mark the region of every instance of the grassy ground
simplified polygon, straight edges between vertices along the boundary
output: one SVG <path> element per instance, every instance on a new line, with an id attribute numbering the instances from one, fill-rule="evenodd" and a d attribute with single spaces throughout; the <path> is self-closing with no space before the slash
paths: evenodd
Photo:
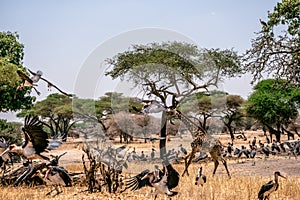
<path id="1" fill-rule="evenodd" d="M 271 174 L 269 177 L 255 176 L 234 176 L 229 180 L 222 169 L 215 177 L 211 176 L 212 167 L 209 163 L 205 168 L 205 172 L 207 175 L 208 181 L 203 187 L 194 184 L 194 176 L 189 176 L 181 177 L 179 186 L 173 190 L 180 193 L 172 199 L 197 199 L 222 200 L 235 199 L 248 200 L 257 199 L 257 194 L 262 184 L 263 184 L 274 178 Z M 46 197 L 46 193 L 50 191 L 51 187 L 42 186 L 34 187 L 28 187 L 23 186 L 19 187 L 2 187 L 0 193 L 0 199 L 28 199 L 32 200 L 41 198 L 46 199 L 57 199 L 61 200 L 70 199 L 143 199 L 154 199 L 154 190 L 151 188 L 144 188 L 134 193 L 130 191 L 120 194 L 96 193 L 90 194 L 85 191 L 87 187 L 76 186 L 67 188 L 63 188 L 63 193 L 53 198 L 52 196 Z M 300 199 L 300 178 L 288 177 L 288 179 L 279 179 L 280 186 L 278 190 L 272 194 L 271 199 L 282 200 L 296 200 Z M 181 173 L 183 169 L 183 165 L 176 165 L 174 167 Z M 196 167 L 191 167 L 190 174 L 196 174 Z M 165 199 L 165 195 L 159 195 L 159 199 Z"/>
<path id="2" fill-rule="evenodd" d="M 215 177 L 212 176 L 213 166 L 213 162 L 202 163 L 203 168 L 203 172 L 207 177 L 207 182 L 203 187 L 194 184 L 195 176 L 200 164 L 192 164 L 189 169 L 190 176 L 180 177 L 179 186 L 172 190 L 180 192 L 176 196 L 171 199 L 177 200 L 188 199 L 227 200 L 231 199 L 246 200 L 257 199 L 257 195 L 261 185 L 273 179 L 273 175 L 274 171 L 278 170 L 284 173 L 288 178 L 279 180 L 279 189 L 271 195 L 271 199 L 282 200 L 296 200 L 300 199 L 300 163 L 294 158 L 289 159 L 288 157 L 282 156 L 279 157 L 275 156 L 266 160 L 262 159 L 257 159 L 254 166 L 253 161 L 243 159 L 238 161 L 234 160 L 228 161 L 228 166 L 232 176 L 231 180 L 227 176 L 224 167 L 220 164 Z M 0 194 L 0 199 L 14 200 L 37 199 L 56 199 L 60 200 L 73 199 L 148 199 L 153 199 L 155 193 L 152 188 L 143 188 L 135 192 L 127 191 L 121 194 L 97 193 L 90 194 L 86 191 L 87 187 L 78 185 L 66 188 L 62 188 L 63 192 L 55 197 L 46 195 L 52 188 L 48 186 L 28 187 L 23 186 L 17 187 L 1 187 Z M 57 154 L 67 151 L 68 153 L 62 157 L 61 165 L 65 167 L 71 172 L 83 172 L 81 160 L 82 152 L 81 150 L 82 144 L 72 141 L 63 146 L 54 153 Z M 144 169 L 153 169 L 153 163 L 142 162 L 130 163 L 129 169 L 124 174 L 127 176 L 134 175 L 140 172 Z M 130 147 L 135 146 L 138 153 L 142 150 L 149 154 L 153 144 L 136 143 Z M 179 143 L 184 143 L 185 147 L 189 148 L 188 142 L 189 138 L 184 138 L 177 141 L 173 140 L 173 147 L 178 148 Z M 181 174 L 184 168 L 184 164 L 173 164 L 174 168 Z M 222 136 L 223 145 L 227 143 L 228 136 Z M 248 141 L 236 141 L 239 145 L 248 143 Z M 166 199 L 165 195 L 159 195 L 157 199 Z M 252 135 L 248 134 L 248 139 L 252 139 Z"/>

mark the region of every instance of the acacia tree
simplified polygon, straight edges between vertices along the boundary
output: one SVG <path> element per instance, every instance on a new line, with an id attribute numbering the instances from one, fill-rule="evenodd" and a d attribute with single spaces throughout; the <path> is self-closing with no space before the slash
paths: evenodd
<path id="1" fill-rule="evenodd" d="M 35 101 L 35 97 L 28 96 L 25 94 L 29 91 L 25 89 L 17 93 L 17 98 L 13 98 L 16 93 L 16 89 L 23 80 L 18 76 L 17 71 L 18 69 L 23 70 L 22 62 L 24 54 L 23 49 L 25 46 L 18 41 L 19 37 L 18 33 L 4 32 L 0 32 L 0 112 L 15 111 L 21 109 L 27 109 L 31 107 L 33 102 Z"/>
<path id="2" fill-rule="evenodd" d="M 233 122 L 238 123 L 244 115 L 243 112 L 242 107 L 244 100 L 241 96 L 237 95 L 227 95 L 226 98 L 226 109 L 222 112 L 226 115 L 223 117 L 223 121 L 228 130 L 230 134 L 232 142 L 235 138 L 234 135 L 233 126 Z"/>
<path id="3" fill-rule="evenodd" d="M 273 79 L 267 79 L 269 80 L 264 80 L 258 83 L 254 88 L 255 91 L 249 96 L 246 106 L 246 110 L 248 114 L 258 120 L 262 124 L 269 128 L 270 135 L 275 134 L 277 141 L 280 141 L 281 131 L 281 127 L 289 125 L 298 115 L 299 103 L 299 88 L 294 86 L 283 87 L 275 84 L 277 82 Z M 286 80 L 279 80 L 282 86 L 286 84 Z"/>
<path id="4" fill-rule="evenodd" d="M 209 125 L 208 121 L 213 117 L 217 117 L 221 118 L 224 124 L 228 130 L 232 140 L 234 140 L 233 123 L 237 123 L 243 116 L 241 108 L 243 102 L 243 98 L 237 95 L 229 95 L 225 92 L 219 91 L 211 91 L 210 93 L 204 92 L 196 93 L 192 99 L 188 101 L 181 106 L 181 110 L 186 113 L 190 113 L 195 116 L 194 118 L 196 123 L 204 129 L 208 129 Z"/>
<path id="5" fill-rule="evenodd" d="M 16 115 L 19 117 L 23 117 L 27 115 L 32 115 L 32 114 L 36 115 L 41 116 L 43 123 L 48 127 L 50 131 L 52 136 L 61 136 L 63 141 L 67 140 L 68 133 L 71 127 L 74 125 L 75 121 L 73 121 L 72 103 L 72 99 L 66 95 L 58 94 L 50 94 L 47 98 L 43 100 L 38 102 L 34 105 L 32 109 L 24 110 Z"/>
<path id="6" fill-rule="evenodd" d="M 268 17 L 267 22 L 261 21 L 262 26 L 261 31 L 257 32 L 257 37 L 253 40 L 251 49 L 247 50 L 244 56 L 245 70 L 251 72 L 253 75 L 253 82 L 260 80 L 263 76 L 264 73 L 270 74 L 274 74 L 276 79 L 286 78 L 289 82 L 299 86 L 300 84 L 300 17 L 300 0 L 283 0 L 277 4 L 272 12 L 268 12 Z"/>
<path id="7" fill-rule="evenodd" d="M 107 60 L 110 67 L 106 73 L 114 79 L 119 77 L 130 81 L 150 99 L 157 99 L 166 107 L 174 109 L 188 96 L 190 96 L 194 93 L 203 90 L 207 90 L 209 86 L 217 86 L 219 80 L 224 76 L 231 76 L 240 71 L 239 58 L 234 50 L 204 49 L 200 49 L 196 46 L 188 43 L 173 42 L 161 43 L 163 44 L 154 43 L 146 45 L 135 45 L 129 50 L 118 54 L 112 58 Z M 166 113 L 162 111 L 161 130 L 161 137 L 166 137 Z M 165 146 L 167 140 L 160 140 L 160 155 L 162 158 L 166 151 Z"/>

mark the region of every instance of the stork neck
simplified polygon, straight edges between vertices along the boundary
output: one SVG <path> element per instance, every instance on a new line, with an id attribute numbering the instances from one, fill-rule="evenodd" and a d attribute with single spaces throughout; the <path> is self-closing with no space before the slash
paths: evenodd
<path id="1" fill-rule="evenodd" d="M 21 146 L 15 146 L 14 148 L 9 151 L 12 152 L 19 154 L 22 154 L 23 156 L 23 150 Z"/>
<path id="2" fill-rule="evenodd" d="M 274 180 L 277 185 L 278 183 L 278 178 L 279 178 L 278 174 L 275 174 L 275 179 Z"/>

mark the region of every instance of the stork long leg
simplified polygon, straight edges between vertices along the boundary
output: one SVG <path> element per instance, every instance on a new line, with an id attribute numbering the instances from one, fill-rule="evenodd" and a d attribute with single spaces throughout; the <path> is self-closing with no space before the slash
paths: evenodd
<path id="1" fill-rule="evenodd" d="M 39 96 L 40 94 L 40 93 L 34 86 L 33 88 L 36 92 Z"/>
<path id="2" fill-rule="evenodd" d="M 56 194 L 52 197 L 56 197 L 55 196 L 60 194 L 61 193 L 63 192 L 61 191 L 59 191 L 59 186 L 55 186 Z"/>
<path id="3" fill-rule="evenodd" d="M 55 189 L 51 189 L 46 195 L 47 196 L 51 194 Z"/>
<path id="4" fill-rule="evenodd" d="M 59 194 L 63 192 L 61 191 L 59 191 L 59 186 L 54 186 L 53 185 L 54 189 L 52 189 L 45 195 L 47 196 L 51 194 L 55 189 L 56 193 L 53 197 L 54 197 Z"/>

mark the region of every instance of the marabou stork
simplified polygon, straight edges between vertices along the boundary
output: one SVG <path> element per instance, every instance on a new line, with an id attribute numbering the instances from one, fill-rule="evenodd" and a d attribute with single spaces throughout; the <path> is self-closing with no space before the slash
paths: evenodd
<path id="1" fill-rule="evenodd" d="M 140 111 L 135 107 L 133 107 L 134 110 L 138 112 L 145 113 L 143 114 L 154 113 L 158 113 L 163 111 L 167 109 L 161 104 L 158 101 L 154 100 L 144 100 L 137 98 L 136 97 L 136 101 L 141 102 L 139 103 L 143 103 L 145 104 L 141 111 Z"/>
<path id="2" fill-rule="evenodd" d="M 197 162 L 205 159 L 208 158 L 208 154 L 206 152 L 202 152 L 202 150 L 199 154 L 199 156 L 193 160 L 193 162 Z"/>
<path id="3" fill-rule="evenodd" d="M 274 151 L 276 150 L 279 154 L 281 152 L 280 148 L 277 144 L 275 140 L 274 139 L 271 146 L 271 150 Z"/>
<path id="4" fill-rule="evenodd" d="M 155 156 L 155 149 L 153 147 L 150 155 L 151 156 L 151 160 L 154 160 Z"/>
<path id="5" fill-rule="evenodd" d="M 8 145 L 6 141 L 2 136 L 0 139 L 0 155 L 1 153 L 0 160 L 0 167 L 4 166 L 5 168 L 5 163 L 6 163 L 10 160 L 12 159 L 10 157 L 9 154 L 4 154 L 3 156 L 3 152 L 8 148 Z"/>
<path id="6" fill-rule="evenodd" d="M 43 180 L 46 184 L 47 185 L 52 186 L 55 188 L 46 194 L 46 195 L 50 195 L 55 189 L 57 193 L 53 196 L 60 194 L 62 191 L 59 190 L 59 186 L 64 186 L 69 187 L 67 186 L 72 186 L 72 180 L 68 173 L 68 171 L 62 167 L 58 166 L 48 166 L 46 172 L 43 174 L 39 169 L 35 174 L 35 176 L 37 176 Z"/>
<path id="7" fill-rule="evenodd" d="M 283 176 L 282 176 L 279 171 L 276 171 L 274 174 L 274 180 L 272 180 L 262 186 L 258 194 L 258 196 L 259 200 L 265 200 L 269 199 L 270 194 L 275 191 L 277 191 L 279 186 L 278 179 L 279 176 L 285 179 L 287 178 Z"/>
<path id="8" fill-rule="evenodd" d="M 251 143 L 254 148 L 256 144 L 256 137 L 254 137 Z"/>
<path id="9" fill-rule="evenodd" d="M 39 80 L 43 80 L 44 81 L 48 84 L 48 88 L 54 87 L 55 88 L 60 92 L 65 95 L 68 96 L 72 96 L 72 95 L 67 93 L 63 91 L 52 83 L 47 80 L 41 76 L 43 75 L 42 71 L 38 70 L 36 73 L 28 69 L 28 70 L 32 75 L 32 77 L 27 76 L 25 73 L 20 70 L 17 70 L 18 75 L 23 79 L 23 82 L 17 87 L 16 92 L 14 98 L 16 98 L 17 92 L 20 88 L 21 89 L 26 86 L 30 87 L 34 89 L 39 96 L 40 94 L 40 92 L 35 88 L 36 84 Z"/>
<path id="10" fill-rule="evenodd" d="M 195 185 L 198 185 L 198 182 L 201 186 L 205 185 L 203 184 L 206 183 L 206 176 L 202 174 L 202 166 L 200 166 L 198 170 L 198 172 L 195 179 Z"/>
<path id="11" fill-rule="evenodd" d="M 186 149 L 184 148 L 182 144 L 180 144 L 179 147 L 180 147 L 180 151 L 184 154 L 187 155 L 188 153 Z"/>
<path id="12" fill-rule="evenodd" d="M 12 144 L 8 146 L 5 151 L 0 154 L 0 156 L 2 156 L 9 152 L 14 152 L 18 154 L 22 155 L 28 159 L 28 160 L 39 159 L 49 160 L 49 158 L 45 156 L 41 155 L 41 153 L 46 151 L 46 150 L 49 146 L 48 134 L 43 130 L 43 125 L 42 123 L 37 116 L 31 117 L 33 116 L 26 116 L 25 119 L 24 127 L 22 127 L 22 132 L 23 130 L 25 140 L 24 141 L 21 146 L 17 146 L 16 144 Z"/>
<path id="13" fill-rule="evenodd" d="M 147 140 L 149 140 L 153 145 L 155 141 L 164 140 L 167 138 L 165 137 L 135 137 L 138 139 L 144 139 L 145 143 L 146 143 Z"/>
<path id="14" fill-rule="evenodd" d="M 166 159 L 164 162 L 163 160 L 163 167 L 164 167 L 162 171 L 157 172 L 157 168 L 155 171 L 145 170 L 143 171 L 139 174 L 133 177 L 126 180 L 125 179 L 126 185 L 125 189 L 121 191 L 123 192 L 128 189 L 131 189 L 131 191 L 135 191 L 146 186 L 154 187 L 156 189 L 155 200 L 159 192 L 160 193 L 166 195 L 169 197 L 175 196 L 178 192 L 170 191 L 178 185 L 179 181 L 179 174 Z M 160 173 L 159 177 L 157 177 L 157 173 Z"/>
<path id="15" fill-rule="evenodd" d="M 229 155 L 230 158 L 232 155 L 233 150 L 234 152 L 233 144 L 229 142 L 228 141 L 227 151 Z"/>
<path id="16" fill-rule="evenodd" d="M 267 23 L 261 19 L 259 19 L 260 22 L 263 27 L 267 26 Z"/>

